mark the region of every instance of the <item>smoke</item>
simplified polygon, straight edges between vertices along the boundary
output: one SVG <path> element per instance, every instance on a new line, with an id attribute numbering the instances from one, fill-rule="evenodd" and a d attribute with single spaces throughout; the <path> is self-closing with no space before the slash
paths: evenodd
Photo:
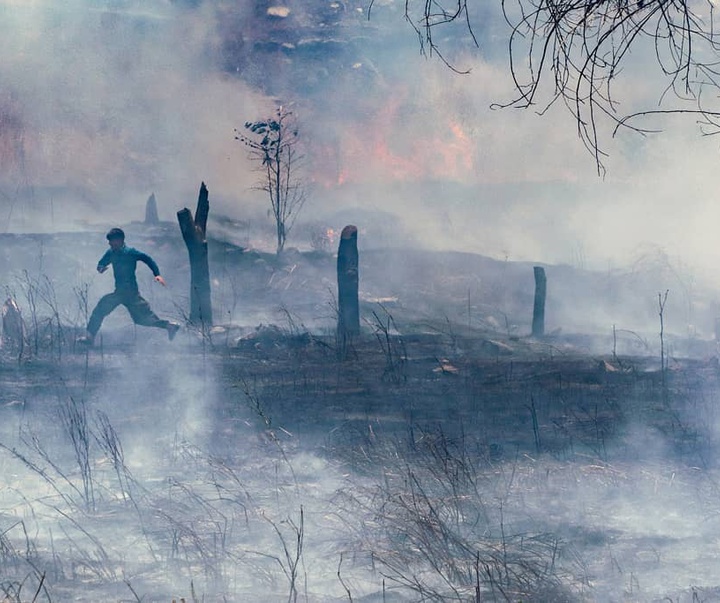
<path id="1" fill-rule="evenodd" d="M 714 281 L 716 211 L 711 199 L 717 142 L 700 136 L 685 122 L 669 122 L 664 134 L 649 139 L 628 131 L 612 139 L 612 122 L 600 122 L 607 174 L 599 179 L 593 158 L 578 140 L 575 121 L 560 102 L 543 112 L 496 107 L 514 98 L 506 54 L 507 27 L 495 7 L 480 8 L 470 16 L 480 48 L 474 48 L 463 24 L 437 39 L 447 60 L 468 74 L 453 73 L 436 55 L 424 56 L 398 2 L 374 3 L 370 19 L 363 3 L 288 2 L 286 17 L 262 3 L 202 2 L 91 2 L 76 0 L 61 5 L 50 2 L 2 2 L 0 28 L 0 212 L 7 231 L 53 231 L 141 220 L 148 193 L 156 192 L 161 220 L 172 220 L 175 210 L 194 204 L 200 180 L 211 189 L 211 232 L 248 248 L 271 244 L 257 233 L 272 229 L 263 192 L 252 189 L 259 177 L 234 134 L 246 122 L 271 114 L 277 102 L 289 103 L 299 120 L 310 199 L 290 236 L 289 245 L 307 249 L 315 232 L 357 223 L 363 248 L 397 246 L 476 252 L 499 259 L 563 264 L 604 271 L 610 283 L 618 270 L 651 272 L 654 278 L 641 286 L 652 326 L 656 293 L 671 288 L 671 303 L 690 308 L 698 281 Z M 633 80 L 654 58 L 640 51 L 618 78 L 616 93 L 626 113 L 654 102 L 656 78 Z M 637 317 L 621 320 L 616 309 L 596 318 L 606 325 L 639 326 Z M 693 313 L 672 307 L 669 316 L 682 316 L 684 333 Z M 173 310 L 171 300 L 149 300 L 161 309 Z M 569 305 L 584 309 L 576 294 L 568 295 Z M 404 281 L 400 266 L 388 282 Z"/>
<path id="2" fill-rule="evenodd" d="M 255 97 L 238 80 L 230 81 L 213 67 L 213 32 L 216 25 L 212 12 L 185 10 L 164 2 L 107 4 L 76 1 L 67 3 L 32 3 L 4 4 L 2 26 L 2 62 L 0 73 L 5 94 L 1 105 L 15 127 L 3 129 L 3 150 L 10 160 L 3 162 L 4 205 L 9 213 L 14 203 L 16 216 L 34 209 L 49 216 L 49 199 L 53 199 L 54 216 L 66 228 L 68 218 L 119 220 L 140 217 L 140 205 L 152 190 L 175 205 L 190 204 L 201 179 L 208 179 L 220 190 L 246 185 L 236 166 L 244 161 L 232 136 L 233 128 L 243 117 L 239 110 L 255 113 Z"/>
<path id="3" fill-rule="evenodd" d="M 39 360 L 4 372 L 2 389 L 3 509 L 26 518 L 52 568 L 56 548 L 73 560 L 97 549 L 68 523 L 63 493 L 79 501 L 74 452 L 56 412 L 70 395 L 88 405 L 91 429 L 101 409 L 122 438 L 127 466 L 137 483 L 113 475 L 112 460 L 91 440 L 102 512 L 87 529 L 102 536 L 110 561 L 88 565 L 116 575 L 99 576 L 101 585 L 134 584 L 141 593 L 187 587 L 193 576 L 199 592 L 259 594 L 286 600 L 285 578 L 304 511 L 309 598 L 346 597 L 345 575 L 355 597 L 385 597 L 385 582 L 359 543 L 406 501 L 420 501 L 413 478 L 438 487 L 431 509 L 457 509 L 457 527 L 465 501 L 479 501 L 471 516 L 498 515 L 495 537 L 549 530 L 569 544 L 567 566 L 597 600 L 645 599 L 683 592 L 700 577 L 713 586 L 717 510 L 716 469 L 701 462 L 714 451 L 717 386 L 692 390 L 694 373 L 669 405 L 652 381 L 659 358 L 657 293 L 670 288 L 667 329 L 684 334 L 692 321 L 696 271 L 708 276 L 716 261 L 712 196 L 716 143 L 678 122 L 653 139 L 627 134 L 604 140 L 610 153 L 604 180 L 577 137 L 573 119 L 560 104 L 543 113 L 490 107 L 513 97 L 504 50 L 506 32 L 494 8 L 472 14 L 481 48 L 473 50 L 466 37 L 440 39 L 452 63 L 470 73 L 457 75 L 435 57 L 422 57 L 398 1 L 375 2 L 371 19 L 363 2 L 287 2 L 288 15 L 261 2 L 0 0 L 0 212 L 8 232 L 83 228 L 79 222 L 139 221 L 149 192 L 157 193 L 161 220 L 195 200 L 200 179 L 210 186 L 212 213 L 229 232 L 244 223 L 250 247 L 266 208 L 234 129 L 271 113 L 276 102 L 291 103 L 301 125 L 312 197 L 290 243 L 303 247 L 314 224 L 337 229 L 355 222 L 361 234 L 363 301 L 383 299 L 399 321 L 419 316 L 449 342 L 440 348 L 414 347 L 401 364 L 418 373 L 387 384 L 381 343 L 370 363 L 348 379 L 321 337 L 287 350 L 271 338 L 249 342 L 246 356 L 212 354 L 207 340 L 183 331 L 170 347 L 162 330 L 135 329 L 122 309 L 109 317 L 84 369 L 82 356 L 71 357 L 67 373 L 47 371 Z M 336 319 L 325 299 L 334 292 L 335 265 L 328 255 L 309 267 L 290 253 L 288 266 L 227 249 L 227 260 L 211 260 L 219 315 L 233 324 L 286 323 L 282 344 Z M 503 344 L 486 368 L 452 331 L 455 324 L 493 328 L 522 350 L 532 298 L 531 265 L 487 261 L 465 254 L 385 253 L 371 247 L 411 246 L 479 252 L 502 259 L 557 263 L 604 270 L 604 278 L 560 267 L 549 268 L 548 329 L 604 328 L 605 339 L 592 352 L 651 356 L 634 370 L 587 369 L 588 381 L 566 384 L 563 351 L 548 344 L 549 374 L 502 356 Z M 87 285 L 91 303 L 111 286 L 110 276 L 92 272 L 105 240 L 22 237 L 2 251 L 5 270 L 28 269 L 5 283 L 23 293 L 35 278 L 57 283 L 59 305 L 78 315 L 73 285 Z M 139 287 L 159 316 L 175 319 L 185 302 L 187 266 L 180 236 L 175 248 L 139 229 L 128 229 L 129 241 L 158 259 L 169 286 L 161 289 L 141 266 Z M 17 449 L 31 461 L 62 462 L 59 492 L 12 452 Z M 617 93 L 635 107 L 653 97 L 652 91 L 624 80 Z M 434 420 L 457 425 L 456 449 L 451 435 L 420 424 Z M 41 451 L 21 435 L 47 435 Z M 34 518 L 48 491 L 55 506 Z M 453 488 L 470 475 L 468 497 Z M 403 542 L 408 534 L 388 530 L 388 541 Z M 665 350 L 674 369 L 673 342 L 668 332 Z M 81 575 L 53 582 L 70 589 Z"/>
<path id="4" fill-rule="evenodd" d="M 92 2 L 77 0 L 66 2 L 2 2 L 0 77 L 0 209 L 6 219 L 5 231 L 76 229 L 78 221 L 125 222 L 142 217 L 142 205 L 150 192 L 157 192 L 162 218 L 169 219 L 177 209 L 193 203 L 200 180 L 209 184 L 214 214 L 257 219 L 266 201 L 253 187 L 258 178 L 233 132 L 247 121 L 271 114 L 276 102 L 292 103 L 306 148 L 305 177 L 311 185 L 310 201 L 301 220 L 330 220 L 361 207 L 367 214 L 382 210 L 400 217 L 403 230 L 395 240 L 430 247 L 478 252 L 500 258 L 571 263 L 580 253 L 587 268 L 627 264 L 640 244 L 655 243 L 705 275 L 715 263 L 711 177 L 717 146 L 713 139 L 702 139 L 689 123 L 645 122 L 669 128 L 663 135 L 648 140 L 630 132 L 613 139 L 611 121 L 600 122 L 601 147 L 608 152 L 606 178 L 599 178 L 594 160 L 578 140 L 574 118 L 559 102 L 539 116 L 545 106 L 523 110 L 496 107 L 514 98 L 506 51 L 507 28 L 496 7 L 477 8 L 470 18 L 480 48 L 475 48 L 463 24 L 446 30 L 437 41 L 446 59 L 467 75 L 455 74 L 436 55 L 424 56 L 398 2 L 374 3 L 370 16 L 364 3 L 286 3 L 287 12 L 271 12 L 263 3 L 195 2 Z M 615 86 L 623 114 L 655 103 L 663 89 L 650 68 L 653 56 L 641 48 Z"/>

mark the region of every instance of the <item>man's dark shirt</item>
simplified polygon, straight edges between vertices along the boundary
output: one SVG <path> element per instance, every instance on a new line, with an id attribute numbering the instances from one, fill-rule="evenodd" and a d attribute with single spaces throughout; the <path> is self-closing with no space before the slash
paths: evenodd
<path id="1" fill-rule="evenodd" d="M 106 268 L 108 265 L 112 264 L 115 283 L 115 289 L 119 291 L 138 291 L 138 286 L 135 274 L 137 261 L 142 261 L 150 268 L 154 276 L 158 276 L 160 272 L 156 263 L 150 256 L 131 247 L 124 246 L 116 251 L 109 249 L 100 260 L 98 264 L 98 269 Z"/>

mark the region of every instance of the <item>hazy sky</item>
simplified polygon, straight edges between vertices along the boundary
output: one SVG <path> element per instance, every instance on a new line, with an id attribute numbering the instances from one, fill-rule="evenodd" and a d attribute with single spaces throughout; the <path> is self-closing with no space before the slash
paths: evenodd
<path id="1" fill-rule="evenodd" d="M 0 0 L 0 211 L 9 218 L 5 231 L 50 227 L 36 221 L 34 210 L 51 213 L 55 228 L 65 228 L 78 218 L 101 223 L 142 218 L 145 198 L 155 191 L 163 219 L 173 219 L 176 209 L 193 203 L 200 180 L 207 181 L 215 210 L 239 218 L 264 202 L 251 188 L 256 178 L 233 131 L 245 122 L 269 114 L 275 106 L 257 82 L 293 100 L 308 149 L 309 177 L 317 183 L 304 217 L 357 207 L 402 213 L 411 232 L 431 246 L 476 251 L 499 257 L 555 262 L 578 261 L 601 268 L 633 261 L 641 249 L 654 244 L 709 274 L 716 263 L 714 183 L 720 140 L 701 136 L 692 119 L 663 123 L 665 133 L 648 138 L 628 134 L 612 139 L 610 129 L 601 132 L 608 156 L 606 178 L 599 179 L 594 162 L 577 138 L 575 121 L 560 104 L 541 117 L 534 110 L 490 109 L 492 103 L 510 100 L 513 90 L 507 67 L 507 27 L 487 5 L 472 16 L 481 48 L 452 56 L 470 75 L 455 75 L 437 59 L 420 56 L 416 36 L 402 18 L 402 1 L 375 2 L 369 24 L 364 2 L 346 2 L 342 28 L 307 28 L 294 38 L 285 30 L 308 25 L 302 2 L 287 2 L 291 16 L 273 21 L 267 33 L 255 28 L 255 2 L 88 1 Z M 655 106 L 663 87 L 640 51 L 616 92 L 624 107 Z M 234 28 L 243 34 L 239 55 L 247 51 L 251 63 L 232 75 L 226 59 L 227 38 Z M 260 63 L 248 50 L 288 34 L 298 52 L 272 51 L 277 60 Z M 352 38 L 352 46 L 317 50 L 307 40 L 344 37 Z M 427 182 L 452 185 L 445 196 Z"/>

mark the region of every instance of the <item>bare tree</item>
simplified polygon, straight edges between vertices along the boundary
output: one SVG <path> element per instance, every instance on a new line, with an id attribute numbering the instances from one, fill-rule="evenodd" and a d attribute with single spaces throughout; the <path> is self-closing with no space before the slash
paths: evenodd
<path id="1" fill-rule="evenodd" d="M 247 122 L 243 125 L 249 134 L 244 134 L 236 129 L 236 139 L 244 143 L 249 149 L 250 159 L 258 163 L 257 170 L 263 174 L 262 179 L 257 188 L 266 192 L 269 199 L 276 229 L 277 254 L 283 251 L 289 233 L 299 212 L 306 201 L 306 191 L 305 184 L 299 174 L 303 157 L 299 152 L 299 141 L 297 124 L 293 112 L 279 105 L 273 118 L 252 122 Z"/>
<path id="2" fill-rule="evenodd" d="M 560 100 L 564 103 L 576 119 L 579 137 L 595 158 L 600 174 L 603 170 L 599 125 L 603 119 L 608 119 L 614 136 L 619 129 L 626 128 L 642 133 L 651 131 L 641 125 L 640 118 L 662 114 L 690 114 L 696 117 L 705 134 L 720 134 L 720 107 L 713 110 L 710 99 L 717 101 L 717 88 L 720 84 L 720 31 L 716 30 L 715 0 L 512 0 L 500 0 L 504 17 L 511 29 L 509 39 L 510 71 L 517 95 L 501 107 L 538 108 L 541 113 Z M 473 43 L 477 44 L 472 28 L 467 0 L 405 0 L 405 16 L 419 37 L 422 52 L 437 55 L 454 70 L 460 71 L 446 59 L 438 45 L 439 29 L 453 22 L 465 22 Z M 631 51 L 648 50 L 652 52 L 664 84 L 657 108 L 622 113 L 612 92 L 623 68 L 629 64 Z M 550 84 L 548 93 L 544 93 L 546 83 Z"/>

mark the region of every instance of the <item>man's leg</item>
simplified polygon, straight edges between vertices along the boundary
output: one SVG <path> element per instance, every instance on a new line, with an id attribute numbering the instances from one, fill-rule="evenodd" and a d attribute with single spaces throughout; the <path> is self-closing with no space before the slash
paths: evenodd
<path id="1" fill-rule="evenodd" d="M 127 297 L 123 302 L 130 314 L 133 321 L 138 325 L 159 328 L 167 330 L 169 338 L 172 340 L 179 329 L 179 324 L 159 318 L 152 310 L 148 302 L 138 293 Z"/>
<path id="2" fill-rule="evenodd" d="M 120 296 L 115 292 L 104 296 L 99 300 L 92 313 L 87 326 L 88 337 L 86 339 L 88 343 L 92 343 L 105 317 L 111 313 L 121 302 Z"/>

